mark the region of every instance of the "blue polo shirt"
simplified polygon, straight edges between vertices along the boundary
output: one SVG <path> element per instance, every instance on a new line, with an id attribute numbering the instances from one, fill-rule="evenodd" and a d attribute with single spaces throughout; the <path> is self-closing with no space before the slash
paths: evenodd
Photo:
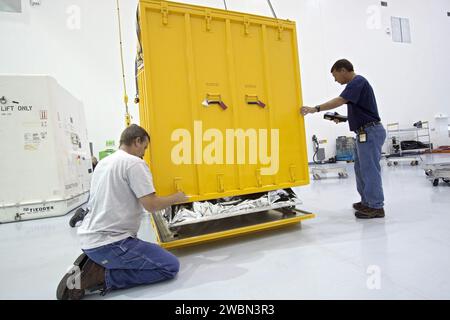
<path id="1" fill-rule="evenodd" d="M 376 99 L 372 88 L 368 81 L 362 76 L 356 75 L 353 80 L 348 83 L 345 89 L 339 96 L 348 101 L 347 105 L 349 126 L 351 131 L 355 131 L 366 124 L 373 122 L 381 121 L 378 111 Z"/>

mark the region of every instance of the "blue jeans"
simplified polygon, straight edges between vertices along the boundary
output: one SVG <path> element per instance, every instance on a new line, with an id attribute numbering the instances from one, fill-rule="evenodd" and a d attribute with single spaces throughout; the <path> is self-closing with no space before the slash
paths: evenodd
<path id="1" fill-rule="evenodd" d="M 174 278 L 179 270 L 179 262 L 176 257 L 156 244 L 148 243 L 138 239 L 129 237 L 129 238 L 107 245 L 96 248 L 82 251 L 92 260 L 105 268 L 105 277 L 106 291 L 117 289 L 128 288 L 143 284 L 149 284 Z"/>
<path id="2" fill-rule="evenodd" d="M 381 160 L 382 148 L 386 138 L 386 132 L 382 124 L 370 127 L 365 129 L 367 136 L 367 142 L 361 144 L 356 137 L 355 164 L 354 168 L 356 177 L 357 189 L 361 197 L 361 201 L 364 205 L 376 209 L 384 208 L 384 196 L 382 184 L 380 160 Z"/>

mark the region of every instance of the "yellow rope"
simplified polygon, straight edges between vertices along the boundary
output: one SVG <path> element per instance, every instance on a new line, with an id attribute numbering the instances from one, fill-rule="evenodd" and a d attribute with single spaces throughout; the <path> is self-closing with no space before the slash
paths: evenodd
<path id="1" fill-rule="evenodd" d="M 128 106 L 128 97 L 126 87 L 125 69 L 124 66 L 123 48 L 122 37 L 122 30 L 121 26 L 120 9 L 119 0 L 116 0 L 117 6 L 118 21 L 119 29 L 120 50 L 121 60 L 122 75 L 123 81 L 124 93 L 125 115 L 125 121 L 126 127 L 130 126 L 131 122 L 131 117 L 129 113 Z"/>

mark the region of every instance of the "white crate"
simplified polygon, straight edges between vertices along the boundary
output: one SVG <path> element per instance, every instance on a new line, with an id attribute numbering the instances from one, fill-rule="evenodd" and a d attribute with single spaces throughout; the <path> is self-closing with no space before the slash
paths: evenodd
<path id="1" fill-rule="evenodd" d="M 64 215 L 83 204 L 87 201 L 92 168 L 83 104 L 58 84 L 51 76 L 0 75 L 0 223 Z"/>

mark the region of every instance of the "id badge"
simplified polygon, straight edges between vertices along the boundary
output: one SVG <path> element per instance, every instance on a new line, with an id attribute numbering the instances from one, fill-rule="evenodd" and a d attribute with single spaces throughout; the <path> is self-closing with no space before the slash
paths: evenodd
<path id="1" fill-rule="evenodd" d="M 361 133 L 358 135 L 359 141 L 359 143 L 366 143 L 367 141 L 367 134 L 365 133 Z"/>

